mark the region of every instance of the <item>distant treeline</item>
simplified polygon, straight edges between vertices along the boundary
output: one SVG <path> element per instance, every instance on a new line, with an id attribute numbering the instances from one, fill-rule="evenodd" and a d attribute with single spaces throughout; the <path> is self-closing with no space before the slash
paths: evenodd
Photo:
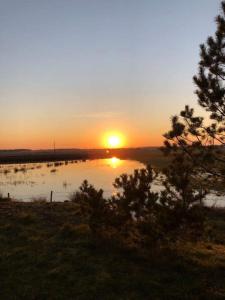
<path id="1" fill-rule="evenodd" d="M 110 158 L 114 156 L 121 159 L 128 159 L 135 160 L 139 161 L 143 163 L 150 163 L 156 167 L 160 167 L 164 166 L 167 159 L 162 153 L 159 148 L 153 147 L 146 147 L 142 148 L 104 149 L 66 149 L 44 150 L 31 150 L 27 149 L 9 150 L 0 150 L 0 163 L 22 163 L 45 162 L 51 161 L 70 160 L 99 159 Z"/>

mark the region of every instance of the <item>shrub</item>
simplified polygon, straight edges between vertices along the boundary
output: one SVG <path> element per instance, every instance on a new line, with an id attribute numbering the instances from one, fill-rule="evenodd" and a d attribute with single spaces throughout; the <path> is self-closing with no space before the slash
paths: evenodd
<path id="1" fill-rule="evenodd" d="M 192 164 L 182 153 L 176 155 L 176 159 L 172 160 L 170 165 L 164 170 L 165 180 L 163 181 L 164 189 L 161 193 L 159 198 L 160 206 L 159 217 L 162 228 L 165 233 L 171 232 L 176 233 L 179 237 L 179 231 L 183 232 L 195 228 L 196 230 L 196 236 L 200 229 L 203 229 L 204 221 L 204 208 L 203 210 L 204 203 L 203 201 L 207 193 L 207 192 L 203 187 L 201 180 L 198 176 L 198 170 L 192 166 Z"/>
<path id="2" fill-rule="evenodd" d="M 119 177 L 115 179 L 114 187 L 119 190 L 116 196 L 112 197 L 111 201 L 116 212 L 123 220 L 132 220 L 134 219 L 138 221 L 144 219 L 152 210 L 153 212 L 156 206 L 157 206 L 158 194 L 151 191 L 151 185 L 156 177 L 153 170 L 149 165 L 145 169 L 135 170 L 133 174 L 131 175 L 124 174 Z"/>
<path id="3" fill-rule="evenodd" d="M 204 214 L 202 202 L 206 194 L 204 190 L 199 190 L 193 186 L 193 178 L 194 174 L 191 168 L 187 166 L 183 169 L 179 169 L 181 161 L 178 164 L 174 163 L 170 170 L 165 171 L 164 189 L 160 194 L 152 191 L 152 183 L 156 179 L 157 175 L 150 166 L 139 170 L 135 170 L 132 175 L 123 174 L 119 177 L 115 179 L 114 186 L 118 191 L 116 195 L 108 199 L 103 198 L 103 190 L 97 190 L 85 180 L 78 191 L 72 194 L 70 198 L 76 205 L 83 222 L 88 225 L 92 233 L 100 235 L 107 239 L 116 239 L 121 242 L 131 246 L 144 245 L 155 245 L 160 242 L 182 238 L 190 233 L 196 237 L 200 235 L 204 221 Z"/>
<path id="4" fill-rule="evenodd" d="M 108 215 L 109 209 L 107 202 L 103 197 L 103 191 L 102 189 L 98 190 L 94 188 L 91 184 L 89 184 L 87 180 L 85 180 L 80 187 L 78 191 L 74 193 L 70 196 L 70 200 L 76 204 L 79 210 L 81 215 L 89 225 L 93 233 L 97 233 L 103 227 L 104 227 L 107 222 Z"/>

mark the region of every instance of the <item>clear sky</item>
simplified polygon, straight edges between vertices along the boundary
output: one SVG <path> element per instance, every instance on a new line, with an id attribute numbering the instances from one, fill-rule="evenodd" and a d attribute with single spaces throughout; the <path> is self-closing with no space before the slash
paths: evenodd
<path id="1" fill-rule="evenodd" d="M 208 35 L 214 33 L 215 29 L 214 17 L 219 13 L 220 0 L 56 0 L 0 0 L 0 107 L 1 111 L 0 128 L 0 148 L 51 148 L 55 138 L 56 147 L 102 147 L 102 135 L 108 132 L 121 132 L 126 138 L 126 146 L 151 146 L 160 145 L 162 141 L 161 135 L 168 129 L 171 115 L 178 113 L 186 104 L 195 105 L 196 99 L 192 77 L 196 73 L 199 56 L 199 44 L 205 41 Z"/>

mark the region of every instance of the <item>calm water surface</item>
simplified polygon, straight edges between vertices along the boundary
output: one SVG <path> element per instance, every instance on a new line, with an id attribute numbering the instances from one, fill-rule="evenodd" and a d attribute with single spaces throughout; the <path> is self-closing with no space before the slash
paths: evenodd
<path id="1" fill-rule="evenodd" d="M 83 162 L 68 162 L 46 163 L 1 165 L 0 172 L 0 191 L 5 197 L 9 192 L 11 197 L 18 200 L 29 201 L 35 198 L 44 197 L 48 200 L 50 197 L 50 192 L 53 191 L 53 201 L 63 201 L 68 199 L 70 194 L 78 188 L 84 179 L 86 179 L 97 188 L 101 188 L 105 191 L 105 195 L 108 196 L 114 193 L 115 189 L 112 185 L 116 177 L 123 173 L 131 174 L 134 169 L 145 167 L 140 162 L 128 160 L 122 160 L 115 158 L 108 159 L 91 160 Z"/>
<path id="2" fill-rule="evenodd" d="M 116 191 L 112 184 L 114 182 L 115 178 L 124 173 L 131 174 L 136 169 L 142 168 L 145 166 L 141 163 L 136 161 L 126 160 L 121 160 L 115 157 L 108 159 L 91 160 L 83 162 L 79 161 L 48 163 L 18 164 L 0 165 L 0 191 L 5 197 L 10 192 L 10 198 L 23 201 L 30 201 L 34 199 L 43 198 L 50 199 L 50 192 L 53 191 L 53 201 L 64 201 L 69 199 L 70 194 L 78 189 L 84 179 L 86 179 L 97 188 L 102 188 L 106 197 L 111 195 L 116 192 Z M 206 201 L 207 205 L 225 206 L 225 196 L 218 196 L 212 193 L 213 194 L 208 195 Z M 153 190 L 159 192 L 162 188 L 162 187 L 159 181 L 152 185 Z"/>

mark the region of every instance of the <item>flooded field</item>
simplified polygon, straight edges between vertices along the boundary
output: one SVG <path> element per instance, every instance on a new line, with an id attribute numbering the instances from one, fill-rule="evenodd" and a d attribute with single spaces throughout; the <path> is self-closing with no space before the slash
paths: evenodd
<path id="1" fill-rule="evenodd" d="M 34 199 L 45 198 L 49 201 L 51 191 L 53 191 L 53 201 L 61 201 L 68 200 L 70 194 L 78 188 L 84 179 L 86 179 L 97 188 L 102 188 L 104 191 L 106 196 L 110 196 L 114 191 L 112 184 L 117 176 L 123 173 L 132 173 L 134 169 L 143 167 L 142 163 L 136 161 L 126 160 L 121 160 L 115 157 L 107 159 L 101 159 L 82 161 L 66 161 L 47 163 L 19 164 L 15 164 L 1 165 L 0 172 L 0 191 L 5 197 L 9 192 L 11 198 L 23 201 L 29 201 Z"/>
<path id="2" fill-rule="evenodd" d="M 134 169 L 143 168 L 145 164 L 132 160 L 122 160 L 115 157 L 105 159 L 101 159 L 77 161 L 64 161 L 44 163 L 14 164 L 5 164 L 0 166 L 0 191 L 6 198 L 9 192 L 10 198 L 22 201 L 28 201 L 44 199 L 50 202 L 51 193 L 52 191 L 52 201 L 63 201 L 68 200 L 71 193 L 78 189 L 82 182 L 82 181 L 86 179 L 97 188 L 102 188 L 106 197 L 111 196 L 115 191 L 113 184 L 115 178 L 124 173 L 131 174 Z M 211 193 L 206 200 L 207 205 L 225 206 L 225 196 L 217 196 L 216 193 Z M 160 191 L 163 187 L 158 179 L 153 185 L 154 191 Z"/>

